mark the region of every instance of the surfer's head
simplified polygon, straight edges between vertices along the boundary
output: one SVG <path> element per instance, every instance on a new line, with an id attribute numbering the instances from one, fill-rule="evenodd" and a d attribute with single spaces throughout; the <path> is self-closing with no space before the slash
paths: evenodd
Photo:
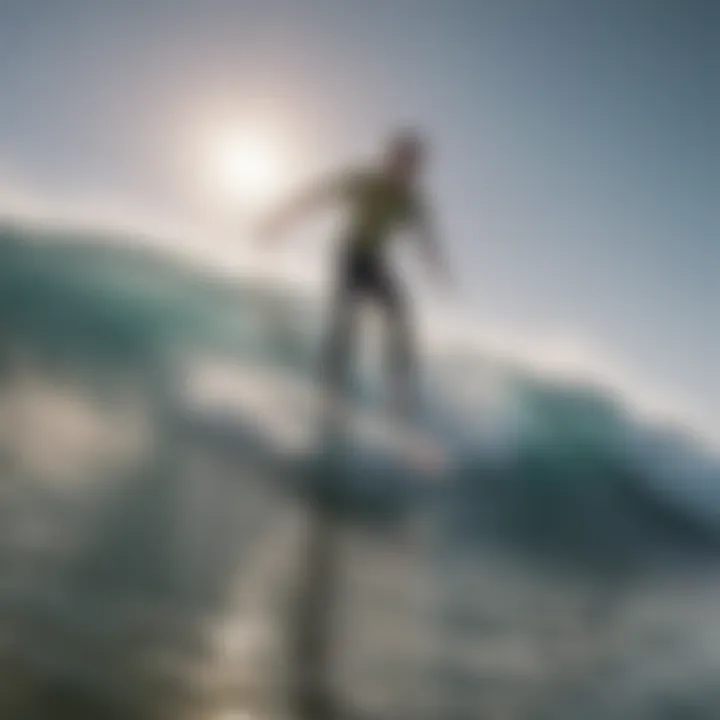
<path id="1" fill-rule="evenodd" d="M 389 140 L 386 148 L 385 159 L 386 171 L 393 177 L 404 182 L 411 181 L 419 172 L 425 158 L 426 150 L 424 141 L 416 131 L 406 129 L 395 133 Z"/>

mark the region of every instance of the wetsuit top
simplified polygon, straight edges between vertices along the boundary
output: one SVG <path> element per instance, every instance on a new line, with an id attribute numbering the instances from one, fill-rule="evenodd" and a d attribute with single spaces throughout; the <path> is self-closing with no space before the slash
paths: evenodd
<path id="1" fill-rule="evenodd" d="M 346 233 L 351 250 L 373 253 L 382 251 L 395 231 L 421 221 L 423 214 L 423 204 L 417 192 L 411 187 L 403 187 L 394 183 L 379 171 L 355 171 L 347 174 L 339 179 L 338 188 L 342 197 L 349 204 L 349 219 Z"/>

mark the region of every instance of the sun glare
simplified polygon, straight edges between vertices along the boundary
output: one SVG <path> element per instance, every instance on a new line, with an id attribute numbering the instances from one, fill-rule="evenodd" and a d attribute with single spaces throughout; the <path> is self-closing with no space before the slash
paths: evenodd
<path id="1" fill-rule="evenodd" d="M 253 207 L 269 202 L 282 188 L 282 159 L 279 146 L 269 138 L 239 132 L 215 136 L 210 146 L 207 172 L 209 189 L 215 199 L 221 202 Z"/>

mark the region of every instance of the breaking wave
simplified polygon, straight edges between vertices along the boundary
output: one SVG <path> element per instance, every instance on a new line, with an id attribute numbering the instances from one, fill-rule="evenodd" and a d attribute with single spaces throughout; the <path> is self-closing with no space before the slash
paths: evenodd
<path id="1" fill-rule="evenodd" d="M 174 600 L 172 636 L 183 635 L 199 607 L 203 618 L 217 615 L 240 577 L 254 567 L 255 540 L 286 506 L 291 515 L 328 459 L 314 453 L 308 418 L 296 407 L 315 386 L 316 353 L 323 316 L 318 300 L 282 283 L 250 277 L 222 278 L 148 248 L 87 233 L 40 231 L 27 224 L 7 223 L 0 231 L 0 316 L 1 368 L 0 459 L 3 469 L 1 544 L 10 564 L 2 594 L 3 616 L 16 618 L 11 644 L 35 668 L 33 648 L 42 647 L 42 662 L 56 669 L 68 663 L 54 630 L 38 639 L 37 617 L 62 616 L 57 626 L 110 627 L 109 610 L 97 598 L 110 598 L 126 619 L 137 587 Z M 663 577 L 713 560 L 720 535 L 720 463 L 684 430 L 638 419 L 631 399 L 587 383 L 547 376 L 481 352 L 433 347 L 423 367 L 423 424 L 445 446 L 453 462 L 442 477 L 429 480 L 409 464 L 402 443 L 383 442 L 362 433 L 333 460 L 332 484 L 335 509 L 362 533 L 402 533 L 415 518 L 435 518 L 425 565 L 449 572 L 447 558 L 468 558 L 477 572 L 489 554 L 562 580 L 627 586 L 630 577 Z M 362 363 L 356 379 L 353 414 L 373 418 L 378 382 L 372 360 Z M 93 677 L 94 651 L 88 650 L 67 673 Z M 226 508 L 228 502 L 243 506 L 242 520 Z M 613 704 L 604 717 L 621 717 Z"/>

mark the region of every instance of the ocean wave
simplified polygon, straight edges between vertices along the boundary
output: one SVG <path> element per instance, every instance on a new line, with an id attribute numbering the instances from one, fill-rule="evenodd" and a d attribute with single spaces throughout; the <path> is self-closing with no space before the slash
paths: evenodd
<path id="1" fill-rule="evenodd" d="M 468 538 L 489 533 L 526 538 L 529 546 L 567 555 L 598 554 L 627 559 L 635 549 L 687 543 L 713 546 L 720 524 L 719 466 L 684 432 L 638 422 L 628 399 L 581 382 L 541 376 L 519 366 L 491 360 L 479 353 L 435 352 L 425 366 L 425 422 L 450 450 L 455 466 L 445 484 L 457 501 L 457 511 L 468 516 L 461 524 Z M 288 378 L 312 387 L 314 359 L 322 315 L 319 306 L 295 289 L 250 278 L 221 279 L 149 248 L 131 247 L 121 239 L 45 232 L 9 225 L 0 232 L 0 306 L 6 350 L 21 349 L 52 364 L 133 366 L 162 379 L 164 401 L 182 405 L 181 392 L 200 368 L 220 359 L 236 373 L 236 383 L 259 367 L 276 372 L 275 390 Z M 369 444 L 347 462 L 337 483 L 348 490 L 348 503 L 371 497 L 376 506 L 405 504 L 407 498 L 423 495 L 397 453 L 381 452 Z M 225 421 L 239 427 L 248 414 L 247 403 L 240 398 L 224 414 Z M 373 377 L 359 378 L 357 404 L 367 404 Z M 272 382 L 266 380 L 263 393 L 271 395 Z M 282 403 L 273 412 L 282 419 Z"/>
<path id="2" fill-rule="evenodd" d="M 521 718 L 657 717 L 669 681 L 679 708 L 701 692 L 710 717 L 717 704 L 703 683 L 717 672 L 716 654 L 705 640 L 715 618 L 714 560 L 720 527 L 719 464 L 691 435 L 677 428 L 639 420 L 631 399 L 591 383 L 551 376 L 483 352 L 434 347 L 423 365 L 423 429 L 445 447 L 452 462 L 444 473 L 422 473 L 408 460 L 407 443 L 377 410 L 377 371 L 372 362 L 358 364 L 349 442 L 321 448 L 313 431 L 318 400 L 316 360 L 323 315 L 318 301 L 284 284 L 251 277 L 221 278 L 136 241 L 8 223 L 0 231 L 0 468 L 0 547 L 5 569 L 0 583 L 1 713 L 9 717 L 54 717 L 65 708 L 74 717 L 108 717 L 108 702 L 120 717 L 207 717 L 226 704 L 274 717 L 283 662 L 275 644 L 285 625 L 293 572 L 302 567 L 303 501 L 321 478 L 336 519 L 344 518 L 344 591 L 346 655 L 365 668 L 345 669 L 346 697 L 415 696 L 419 713 L 435 703 Z M 257 655 L 260 635 L 276 650 Z"/>

